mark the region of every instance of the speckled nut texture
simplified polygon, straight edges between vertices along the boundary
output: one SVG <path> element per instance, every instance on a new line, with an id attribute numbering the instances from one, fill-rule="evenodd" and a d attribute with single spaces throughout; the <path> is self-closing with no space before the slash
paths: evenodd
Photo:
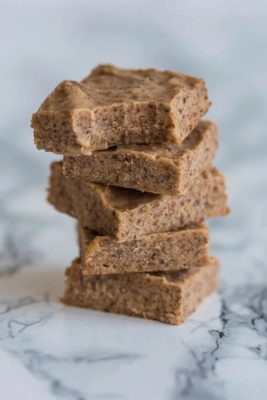
<path id="1" fill-rule="evenodd" d="M 201 121 L 199 124 L 185 140 L 180 144 L 158 144 L 121 146 L 107 150 L 94 152 L 89 156 L 72 157 L 68 156 L 64 157 L 63 170 L 64 174 L 69 177 L 79 176 L 93 182 L 97 182 L 110 185 L 135 189 L 147 192 L 175 195 L 185 193 L 186 189 L 191 186 L 194 180 L 205 170 L 210 166 L 216 152 L 218 140 L 218 134 L 216 125 L 208 121 Z"/>
<path id="2" fill-rule="evenodd" d="M 204 266 L 208 261 L 208 229 L 203 225 L 194 226 L 176 231 L 152 234 L 143 236 L 136 240 L 121 242 L 116 241 L 108 236 L 100 236 L 90 230 L 79 225 L 78 230 L 82 264 L 82 272 L 84 275 L 99 274 L 111 274 L 133 272 L 142 272 L 172 270 L 178 270 L 188 268 L 192 266 Z"/>
<path id="3" fill-rule="evenodd" d="M 190 133 L 210 106 L 204 81 L 179 73 L 175 73 L 168 71 L 159 71 L 154 69 L 136 70 L 122 69 L 109 65 L 102 65 L 94 69 L 90 75 L 81 82 L 71 81 L 63 81 L 56 88 L 45 100 L 37 112 L 32 116 L 32 126 L 34 130 L 34 138 L 37 148 L 57 153 L 76 156 L 84 154 L 88 155 L 94 150 L 105 149 L 109 147 L 123 144 L 160 143 L 164 142 L 179 143 Z"/>
<path id="4" fill-rule="evenodd" d="M 66 304 L 81 307 L 156 320 L 172 324 L 181 324 L 197 307 L 203 300 L 207 296 L 217 287 L 219 269 L 216 260 L 212 258 L 207 265 L 200 268 L 194 268 L 178 271 L 143 273 L 130 273 L 110 275 L 86 276 L 82 276 L 80 260 L 76 258 L 71 267 L 65 272 L 67 277 L 64 295 L 61 300 Z"/>
<path id="5" fill-rule="evenodd" d="M 176 230 L 191 223 L 199 223 L 207 218 L 228 214 L 228 209 L 224 178 L 216 169 L 212 168 L 202 173 L 185 195 L 181 196 L 166 196 L 139 192 L 134 190 L 119 188 L 88 182 L 83 179 L 64 178 L 62 168 L 62 162 L 53 162 L 51 166 L 51 172 L 48 193 L 48 201 L 58 210 L 78 219 L 81 224 L 104 235 L 115 237 L 119 241 L 131 240 L 147 234 Z"/>

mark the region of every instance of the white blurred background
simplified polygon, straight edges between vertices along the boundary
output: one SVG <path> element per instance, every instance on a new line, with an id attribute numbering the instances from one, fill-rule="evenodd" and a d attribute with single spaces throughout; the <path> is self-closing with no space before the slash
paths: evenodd
<path id="1" fill-rule="evenodd" d="M 180 71 L 202 77 L 206 80 L 213 106 L 208 115 L 220 125 L 221 143 L 216 162 L 225 174 L 229 182 L 230 204 L 233 210 L 232 216 L 224 221 L 216 222 L 221 226 L 213 237 L 215 252 L 221 252 L 221 239 L 226 247 L 233 245 L 227 241 L 228 232 L 232 231 L 237 249 L 240 243 L 250 245 L 253 236 L 254 255 L 264 251 L 262 235 L 267 225 L 267 172 L 267 3 L 263 0 L 204 0 L 168 1 L 156 0 L 98 0 L 88 1 L 72 0 L 6 1 L 0 0 L 0 68 L 1 72 L 0 143 L 0 166 L 1 172 L 0 195 L 0 207 L 1 229 L 5 230 L 0 259 L 7 265 L 10 258 L 6 251 L 6 240 L 11 241 L 16 251 L 10 266 L 16 264 L 16 258 L 30 262 L 41 255 L 48 262 L 68 263 L 75 253 L 73 222 L 68 217 L 58 214 L 44 202 L 49 161 L 59 157 L 35 150 L 30 124 L 31 114 L 36 111 L 45 96 L 63 79 L 82 79 L 97 63 L 111 63 L 127 67 L 155 67 Z M 42 227 L 48 224 L 51 228 L 48 233 Z"/>

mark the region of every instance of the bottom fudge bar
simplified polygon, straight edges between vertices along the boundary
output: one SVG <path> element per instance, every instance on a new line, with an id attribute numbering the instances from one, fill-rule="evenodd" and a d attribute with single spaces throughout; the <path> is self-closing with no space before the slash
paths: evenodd
<path id="1" fill-rule="evenodd" d="M 83 276 L 81 270 L 81 264 L 80 259 L 76 259 L 66 271 L 67 277 L 65 291 L 61 300 L 64 304 L 75 306 L 116 313 L 152 319 L 172 324 L 181 324 L 193 312 L 206 296 L 207 296 L 217 287 L 219 267 L 216 259 L 211 258 L 206 266 L 199 268 L 192 268 L 180 271 L 144 273 L 135 273 L 99 276 Z"/>
<path id="2" fill-rule="evenodd" d="M 204 225 L 200 225 L 189 227 L 175 231 L 140 236 L 138 240 L 119 242 L 108 236 L 101 236 L 88 229 L 78 225 L 79 242 L 81 251 L 82 267 L 82 273 L 85 275 L 123 273 L 128 272 L 145 272 L 165 270 L 176 270 L 205 265 L 208 260 L 208 230 Z"/>

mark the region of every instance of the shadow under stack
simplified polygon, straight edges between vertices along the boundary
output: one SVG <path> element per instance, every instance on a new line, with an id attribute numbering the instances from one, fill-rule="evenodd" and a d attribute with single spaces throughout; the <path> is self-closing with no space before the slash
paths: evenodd
<path id="1" fill-rule="evenodd" d="M 82 82 L 64 81 L 48 96 L 32 119 L 35 143 L 38 148 L 64 155 L 63 160 L 52 163 L 48 193 L 48 200 L 56 209 L 77 219 L 80 254 L 66 271 L 66 286 L 61 301 L 70 305 L 158 320 L 172 324 L 181 324 L 218 285 L 218 261 L 208 254 L 208 229 L 202 222 L 208 218 L 226 215 L 228 211 L 224 177 L 212 164 L 218 145 L 217 127 L 213 122 L 201 120 L 210 107 L 210 103 L 204 81 L 179 73 L 152 69 L 136 70 L 119 69 L 110 65 L 96 67 Z"/>

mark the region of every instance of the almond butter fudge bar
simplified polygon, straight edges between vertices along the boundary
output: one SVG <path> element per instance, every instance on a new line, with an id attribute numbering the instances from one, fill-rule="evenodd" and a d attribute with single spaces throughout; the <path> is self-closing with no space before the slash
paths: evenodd
<path id="1" fill-rule="evenodd" d="M 73 177 L 78 176 L 86 178 L 90 181 L 154 193 L 176 195 L 184 193 L 186 190 L 200 174 L 210 166 L 216 152 L 218 140 L 218 134 L 216 125 L 208 121 L 202 121 L 183 142 L 181 145 L 175 144 L 139 145 L 121 146 L 107 150 L 94 152 L 89 156 L 73 157 L 69 156 L 64 157 L 63 169 L 64 175 Z"/>
<path id="2" fill-rule="evenodd" d="M 177 73 L 152 69 L 139 69 L 135 70 L 117 68 L 111 65 L 100 65 L 92 71 L 90 75 L 80 82 L 72 81 L 62 81 L 45 100 L 37 112 L 32 116 L 32 126 L 34 130 L 34 138 L 37 148 L 66 155 L 88 155 L 93 151 L 123 144 L 162 143 L 162 142 L 179 143 L 189 134 L 198 123 L 200 119 L 207 111 L 210 105 L 204 81 L 200 79 Z"/>
<path id="3" fill-rule="evenodd" d="M 207 264 L 201 268 L 193 268 L 177 271 L 142 273 L 131 273 L 127 274 L 84 276 L 82 275 L 80 259 L 74 260 L 71 266 L 66 271 L 66 278 L 65 291 L 61 300 L 68 305 L 81 307 L 156 320 L 176 325 L 184 322 L 186 318 L 190 315 L 207 296 L 216 289 L 218 281 L 218 274 L 219 270 L 217 261 L 211 258 Z"/>
<path id="4" fill-rule="evenodd" d="M 79 224 L 78 228 L 81 253 L 82 267 L 82 272 L 84 275 L 99 274 L 108 274 L 134 272 L 142 272 L 166 270 L 176 270 L 205 265 L 208 260 L 208 229 L 203 225 L 194 226 L 175 231 L 145 235 L 136 240 L 121 242 L 116 241 L 108 236 L 99 236 L 95 232 L 83 227 Z"/>
<path id="5" fill-rule="evenodd" d="M 82 179 L 64 178 L 62 162 L 53 162 L 51 166 L 51 172 L 48 193 L 48 201 L 59 211 L 78 219 L 81 224 L 104 235 L 111 236 L 121 241 L 131 240 L 147 234 L 176 230 L 187 225 L 201 222 L 207 218 L 225 215 L 229 212 L 227 205 L 227 199 L 224 178 L 214 167 L 202 173 L 184 196 L 166 196 L 140 192 L 130 189 L 125 189 L 88 182 Z"/>

